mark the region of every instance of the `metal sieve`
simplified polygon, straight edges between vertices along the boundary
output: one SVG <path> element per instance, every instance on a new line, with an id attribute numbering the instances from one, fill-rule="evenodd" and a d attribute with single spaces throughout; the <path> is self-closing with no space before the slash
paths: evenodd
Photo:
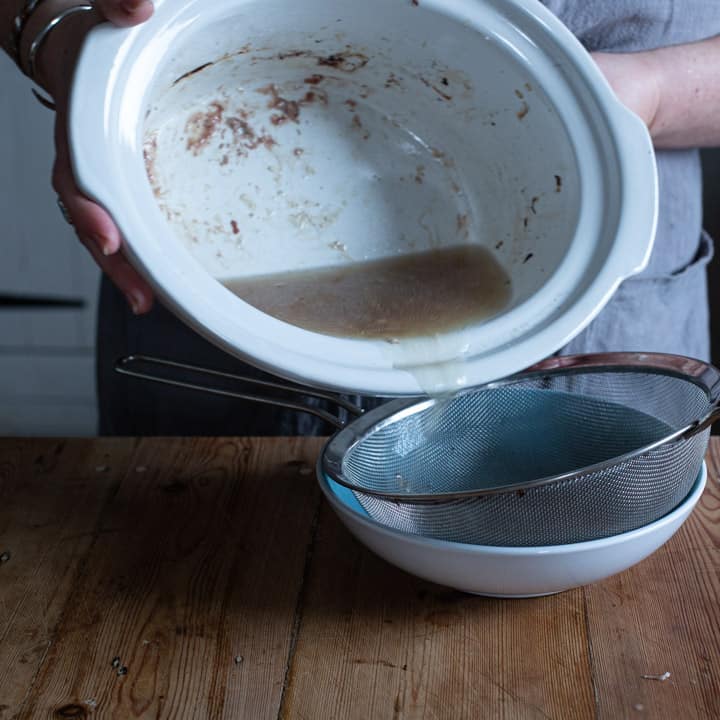
<path id="1" fill-rule="evenodd" d="M 287 384 L 261 381 L 152 358 L 132 357 L 119 361 L 117 369 L 124 374 L 218 394 L 281 405 L 312 413 L 341 428 L 328 442 L 318 464 L 319 473 L 351 489 L 371 518 L 390 528 L 437 539 L 494 546 L 535 546 L 564 544 L 603 538 L 639 528 L 667 514 L 685 499 L 697 477 L 707 446 L 710 425 L 719 417 L 720 371 L 706 363 L 671 355 L 614 353 L 549 359 L 527 372 L 445 398 L 392 400 L 366 413 L 336 395 Z M 158 370 L 189 373 L 214 378 L 214 387 L 162 375 Z M 332 403 L 358 418 L 350 422 L 318 405 L 308 405 L 300 396 Z M 262 392 L 239 392 L 218 385 L 219 380 L 249 384 Z M 295 399 L 267 394 L 278 392 L 291 393 Z"/>

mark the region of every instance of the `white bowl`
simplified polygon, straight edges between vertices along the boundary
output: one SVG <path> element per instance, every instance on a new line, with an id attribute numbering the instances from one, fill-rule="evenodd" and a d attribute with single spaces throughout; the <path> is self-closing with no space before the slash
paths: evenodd
<path id="1" fill-rule="evenodd" d="M 379 395 L 418 394 L 446 383 L 472 386 L 521 370 L 563 346 L 599 312 L 622 280 L 643 268 L 651 250 L 657 211 L 657 183 L 652 145 L 643 123 L 618 103 L 598 69 L 570 32 L 536 0 L 424 0 L 414 2 L 335 0 L 158 0 L 152 20 L 130 31 L 102 26 L 92 32 L 80 56 L 71 100 L 70 133 L 75 171 L 82 190 L 108 208 L 125 236 L 128 256 L 178 315 L 221 348 L 277 374 L 309 384 Z M 513 281 L 508 307 L 487 321 L 438 336 L 394 344 L 317 334 L 277 320 L 241 301 L 217 280 L 306 268 L 314 268 L 474 242 L 490 251 Z M 445 374 L 436 367 L 459 359 L 463 368 Z M 151 176 L 145 173 L 144 144 Z"/>
<path id="2" fill-rule="evenodd" d="M 604 539 L 564 545 L 537 547 L 500 547 L 473 545 L 430 539 L 389 529 L 369 517 L 351 491 L 318 473 L 320 487 L 342 522 L 359 541 L 388 562 L 418 577 L 465 592 L 487 596 L 520 598 L 551 594 L 596 582 L 629 568 L 649 556 L 670 539 L 691 513 L 703 493 L 707 479 L 707 470 L 704 462 L 694 485 L 686 500 L 666 516 L 639 529 Z"/>

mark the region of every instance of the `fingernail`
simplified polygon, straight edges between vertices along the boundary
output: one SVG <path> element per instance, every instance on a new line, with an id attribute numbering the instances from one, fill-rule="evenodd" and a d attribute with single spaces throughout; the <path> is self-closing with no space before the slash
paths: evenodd
<path id="1" fill-rule="evenodd" d="M 143 296 L 136 291 L 131 291 L 126 294 L 127 300 L 134 315 L 139 315 L 143 304 Z"/>
<path id="2" fill-rule="evenodd" d="M 98 235 L 94 235 L 93 239 L 103 254 L 103 255 L 108 256 L 113 254 L 113 250 L 108 241 L 104 238 Z"/>

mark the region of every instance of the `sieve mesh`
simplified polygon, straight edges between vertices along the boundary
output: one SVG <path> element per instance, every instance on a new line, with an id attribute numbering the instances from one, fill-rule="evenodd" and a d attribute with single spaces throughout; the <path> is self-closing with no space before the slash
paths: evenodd
<path id="1" fill-rule="evenodd" d="M 708 430 L 686 440 L 678 440 L 625 460 L 620 457 L 661 441 L 706 415 L 711 406 L 706 390 L 686 379 L 657 372 L 594 371 L 536 377 L 517 383 L 463 393 L 452 398 L 425 403 L 380 423 L 349 448 L 342 460 L 343 480 L 357 488 L 394 494 L 430 494 L 476 490 L 473 497 L 444 500 L 392 500 L 356 491 L 356 497 L 372 518 L 397 530 L 450 541 L 487 545 L 526 546 L 561 544 L 601 538 L 635 529 L 666 514 L 684 499 L 693 485 L 707 446 Z M 528 487 L 533 481 L 568 474 L 574 476 Z"/>

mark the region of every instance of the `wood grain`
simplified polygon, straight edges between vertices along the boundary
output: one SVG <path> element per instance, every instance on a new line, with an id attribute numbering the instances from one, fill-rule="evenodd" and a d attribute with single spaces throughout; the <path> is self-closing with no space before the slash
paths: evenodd
<path id="1" fill-rule="evenodd" d="M 713 440 L 708 458 L 710 479 L 706 490 L 691 518 L 665 546 L 649 558 L 622 574 L 585 589 L 588 612 L 588 628 L 597 693 L 598 717 L 611 719 L 640 716 L 641 711 L 651 718 L 720 718 L 720 487 L 717 480 L 720 469 L 720 440 Z M 672 673 L 664 682 L 643 676 L 662 676 L 667 672 Z"/>
<path id="2" fill-rule="evenodd" d="M 82 441 L 0 441 L 0 720 L 37 718 L 284 719 L 291 720 L 477 718 L 720 718 L 720 440 L 713 440 L 709 457 L 710 481 L 699 507 L 678 534 L 653 556 L 624 573 L 599 584 L 547 598 L 512 601 L 472 597 L 416 579 L 388 565 L 355 542 L 320 498 L 312 471 L 322 440 L 204 438 Z"/>
<path id="3" fill-rule="evenodd" d="M 106 449 L 122 464 L 133 451 L 133 443 L 69 443 L 62 441 L 22 441 L 2 440 L 0 444 L 0 555 L 5 558 L 0 563 L 0 719 L 12 718 L 33 689 L 36 676 L 47 660 L 69 597 L 72 593 L 85 556 L 100 532 L 98 525 L 100 512 L 119 482 L 115 473 L 97 471 L 107 466 Z"/>
<path id="4" fill-rule="evenodd" d="M 285 440 L 257 444 L 222 440 L 142 442 L 100 518 L 95 539 L 75 577 L 53 639 L 27 699 L 16 717 L 207 718 L 276 718 L 285 677 L 299 591 L 319 496 L 312 475 L 304 473 L 314 460 L 311 445 Z"/>
<path id="5" fill-rule="evenodd" d="M 398 720 L 402 718 L 572 718 L 586 716 L 594 710 L 582 591 L 574 591 L 550 598 L 521 601 L 510 601 L 473 597 L 428 583 L 398 571 L 356 544 L 326 507 L 322 511 L 289 686 L 281 712 L 281 718 L 365 718 Z"/>

